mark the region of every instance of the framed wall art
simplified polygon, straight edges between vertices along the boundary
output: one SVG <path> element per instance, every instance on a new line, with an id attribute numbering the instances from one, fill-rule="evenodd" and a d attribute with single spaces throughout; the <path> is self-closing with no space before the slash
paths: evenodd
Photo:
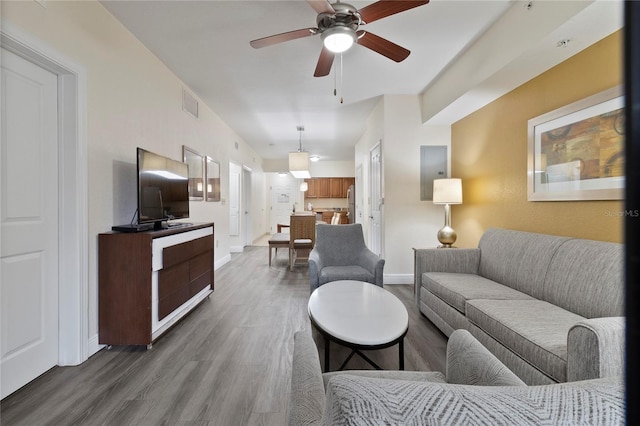
<path id="1" fill-rule="evenodd" d="M 203 156 L 194 150 L 188 147 L 183 145 L 183 162 L 189 166 L 189 200 L 194 201 L 200 201 L 204 199 L 204 163 Z"/>
<path id="2" fill-rule="evenodd" d="M 528 201 L 615 200 L 623 199 L 624 188 L 624 100 L 622 94 L 622 88 L 618 86 L 542 115 L 528 121 Z"/>
<path id="3" fill-rule="evenodd" d="M 207 156 L 205 159 L 206 167 L 205 165 L 206 183 L 206 195 L 205 200 L 212 202 L 221 201 L 220 182 L 220 166 L 218 162 L 214 161 L 211 157 Z"/>

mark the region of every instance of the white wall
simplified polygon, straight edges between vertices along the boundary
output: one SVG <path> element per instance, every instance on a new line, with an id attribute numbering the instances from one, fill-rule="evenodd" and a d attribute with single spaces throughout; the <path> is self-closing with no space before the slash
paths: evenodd
<path id="1" fill-rule="evenodd" d="M 370 202 L 368 195 L 369 171 L 369 152 L 378 141 L 382 141 L 384 209 L 382 226 L 383 232 L 383 256 L 385 260 L 385 283 L 413 283 L 413 248 L 437 247 L 438 243 L 436 233 L 444 223 L 444 214 L 441 206 L 434 206 L 430 201 L 420 201 L 420 145 L 443 145 L 450 146 L 450 126 L 428 126 L 422 124 L 419 97 L 415 95 L 385 95 L 378 104 L 369 118 L 366 132 L 356 146 L 356 168 L 361 164 L 363 171 L 363 187 L 355 190 L 365 191 L 365 209 L 363 213 L 363 227 L 368 240 L 368 221 Z"/>
<path id="2" fill-rule="evenodd" d="M 316 162 L 311 162 L 310 171 L 312 177 L 353 177 L 355 172 L 354 161 L 321 161 Z"/>
<path id="3" fill-rule="evenodd" d="M 385 244 L 385 274 L 388 282 L 398 282 L 409 283 L 413 282 L 413 248 L 436 247 L 439 243 L 437 239 L 437 231 L 444 225 L 444 214 L 443 207 L 434 205 L 431 201 L 420 201 L 420 145 L 443 145 L 450 146 L 451 131 L 449 126 L 430 126 L 422 124 L 419 97 L 415 95 L 386 95 L 384 99 L 384 149 L 383 153 L 385 200 L 384 224 Z M 452 211 L 455 216 L 455 205 Z"/>
<path id="4" fill-rule="evenodd" d="M 255 173 L 253 179 L 255 204 L 264 206 L 264 187 L 261 160 L 249 146 L 210 109 L 200 101 L 199 119 L 195 119 L 182 111 L 182 95 L 183 83 L 136 39 L 97 2 L 49 2 L 45 9 L 34 2 L 2 2 L 2 19 L 36 40 L 84 67 L 87 73 L 88 206 L 89 264 L 89 321 L 88 340 L 97 343 L 97 234 L 110 230 L 112 225 L 130 222 L 136 208 L 136 146 L 176 159 L 181 159 L 183 144 L 219 161 L 221 168 L 221 198 L 228 198 L 228 165 L 230 160 L 250 167 Z M 215 221 L 216 262 L 218 266 L 229 259 L 228 209 L 226 202 L 190 202 L 191 222 Z M 264 234 L 265 219 L 263 215 L 253 223 L 254 234 Z"/>

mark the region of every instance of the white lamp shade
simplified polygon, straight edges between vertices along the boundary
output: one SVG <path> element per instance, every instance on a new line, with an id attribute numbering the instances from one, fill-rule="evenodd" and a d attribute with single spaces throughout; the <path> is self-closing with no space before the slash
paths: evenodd
<path id="1" fill-rule="evenodd" d="M 307 152 L 290 152 L 289 155 L 289 170 L 292 175 L 296 178 L 311 178 L 309 170 L 309 156 Z"/>
<path id="2" fill-rule="evenodd" d="M 302 182 L 300 185 L 300 191 L 305 192 L 308 190 L 308 183 L 306 182 Z"/>
<path id="3" fill-rule="evenodd" d="M 462 190 L 461 179 L 457 178 L 450 178 L 448 179 L 437 179 L 433 181 L 433 204 L 462 204 Z"/>

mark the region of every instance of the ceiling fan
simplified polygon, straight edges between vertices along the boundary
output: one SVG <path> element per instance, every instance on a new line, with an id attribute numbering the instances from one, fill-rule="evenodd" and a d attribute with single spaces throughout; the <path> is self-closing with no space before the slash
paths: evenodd
<path id="1" fill-rule="evenodd" d="M 316 19 L 317 27 L 308 28 L 291 31 L 254 40 L 250 42 L 251 46 L 256 49 L 296 39 L 320 34 L 323 41 L 323 47 L 314 73 L 315 77 L 325 76 L 329 74 L 336 54 L 346 51 L 355 43 L 370 49 L 396 62 L 401 62 L 409 56 L 410 51 L 388 40 L 360 28 L 361 26 L 403 11 L 427 4 L 430 0 L 381 0 L 371 4 L 359 10 L 350 4 L 338 2 L 332 4 L 327 0 L 307 0 L 307 2 L 318 14 Z"/>

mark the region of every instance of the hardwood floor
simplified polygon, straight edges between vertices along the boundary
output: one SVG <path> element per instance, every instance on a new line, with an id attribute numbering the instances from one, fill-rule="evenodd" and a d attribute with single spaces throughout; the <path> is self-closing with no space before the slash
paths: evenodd
<path id="1" fill-rule="evenodd" d="M 281 425 L 287 422 L 293 345 L 292 336 L 298 330 L 311 329 L 307 311 L 309 289 L 307 265 L 296 266 L 293 272 L 289 272 L 287 252 L 281 249 L 269 268 L 267 246 L 254 246 L 232 256 L 232 260 L 215 272 L 215 293 L 186 318 L 153 344 L 151 351 L 141 347 L 117 347 L 99 352 L 78 367 L 56 367 L 0 402 L 0 424 L 5 425 L 156 425 L 160 424 L 217 425 Z M 410 370 L 444 370 L 446 337 L 416 310 L 411 285 L 384 286 L 401 299 L 409 310 L 410 326 L 405 341 L 405 369 Z M 397 346 L 366 353 L 383 368 L 397 369 Z M 331 366 L 338 367 L 348 354 L 348 349 L 331 344 Z M 356 356 L 347 364 L 347 369 L 371 368 Z M 321 337 L 314 332 L 321 355 L 323 350 Z"/>

